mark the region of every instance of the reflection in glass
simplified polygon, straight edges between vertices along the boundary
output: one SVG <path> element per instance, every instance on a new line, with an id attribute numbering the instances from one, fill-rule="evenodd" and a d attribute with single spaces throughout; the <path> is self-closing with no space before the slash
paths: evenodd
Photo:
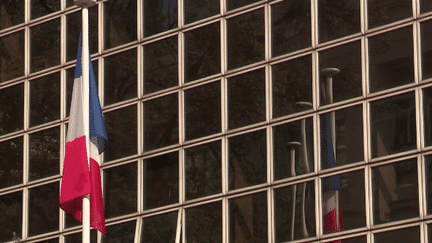
<path id="1" fill-rule="evenodd" d="M 119 53 L 105 58 L 104 93 L 104 105 L 106 106 L 118 102 L 137 97 L 137 53 L 136 48 L 128 51 Z"/>
<path id="2" fill-rule="evenodd" d="M 60 64 L 60 18 L 53 20 L 30 28 L 30 40 L 31 72 L 34 72 Z"/>
<path id="3" fill-rule="evenodd" d="M 229 129 L 232 129 L 244 126 L 263 121 L 265 120 L 265 77 L 264 68 L 259 70 L 250 72 L 237 76 L 228 79 L 228 125 Z"/>
<path id="4" fill-rule="evenodd" d="M 423 80 L 427 79 L 432 78 L 432 69 L 430 68 L 432 65 L 432 44 L 430 41 L 432 38 L 432 21 L 428 21 L 420 23 L 421 33 L 421 54 L 422 66 L 421 64 L 422 72 L 422 78 Z M 431 6 L 432 8 L 432 3 Z"/>
<path id="5" fill-rule="evenodd" d="M 318 0 L 318 16 L 319 38 L 320 43 L 328 41 L 360 32 L 360 0 L 351 0 L 347 1 L 333 0 Z"/>
<path id="6" fill-rule="evenodd" d="M 167 38 L 144 46 L 144 93 L 147 94 L 168 88 L 178 85 L 178 36 Z"/>
<path id="7" fill-rule="evenodd" d="M 228 142 L 229 144 L 228 166 L 229 188 L 231 190 L 242 188 L 259 184 L 266 182 L 267 174 L 267 164 L 266 141 L 266 131 L 263 130 L 258 131 L 229 138 Z"/>
<path id="8" fill-rule="evenodd" d="M 410 150 L 416 148 L 416 125 L 414 92 L 405 94 L 372 102 L 371 105 L 371 129 L 372 135 L 371 140 L 372 156 L 373 158 Z"/>
<path id="9" fill-rule="evenodd" d="M 137 2 L 133 0 L 118 0 L 116 1 L 108 1 L 104 2 L 104 17 L 105 23 L 104 28 L 104 34 L 105 38 L 104 43 L 104 49 L 108 49 L 137 40 Z"/>
<path id="10" fill-rule="evenodd" d="M 0 196 L 0 218 L 3 220 L 0 220 L 0 241 L 4 242 L 12 240 L 15 233 L 16 238 L 22 238 L 22 191 L 17 192 Z"/>
<path id="11" fill-rule="evenodd" d="M 189 140 L 217 133 L 221 131 L 221 102 L 220 82 L 214 82 L 210 84 L 191 89 L 185 91 L 185 97 L 186 105 L 185 103 L 186 123 L 186 140 Z"/>
<path id="12" fill-rule="evenodd" d="M 214 24 L 208 25 L 185 33 L 185 82 L 191 81 L 215 74 L 220 73 L 220 54 L 221 50 L 220 47 L 220 26 L 218 22 Z"/>
<path id="13" fill-rule="evenodd" d="M 64 243 L 72 243 L 81 242 L 82 240 L 82 233 L 80 232 L 78 233 L 71 234 L 69 235 L 65 235 L 64 239 Z M 90 232 L 90 242 L 97 242 L 97 231 L 92 229 Z"/>
<path id="14" fill-rule="evenodd" d="M 373 213 L 374 223 L 377 224 L 385 223 L 419 216 L 419 209 L 417 177 L 417 161 L 413 159 L 411 160 L 403 161 L 372 168 L 372 185 Z"/>
<path id="15" fill-rule="evenodd" d="M 60 10 L 60 1 L 56 0 L 31 0 L 30 3 L 30 7 L 31 19 L 35 19 L 42 16 L 47 15 Z"/>
<path id="16" fill-rule="evenodd" d="M 0 189 L 19 184 L 23 183 L 23 138 L 21 137 L 20 137 L 0 142 L 0 165 L 1 163 L 0 170 Z"/>
<path id="17" fill-rule="evenodd" d="M 185 155 L 186 200 L 189 200 L 214 194 L 221 192 L 222 183 L 221 166 L 221 142 L 219 141 L 214 142 L 202 145 L 185 150 L 186 157 Z"/>
<path id="18" fill-rule="evenodd" d="M 0 30 L 2 30 L 12 26 L 17 25 L 24 22 L 24 1 L 18 0 L 3 0 L 1 1 L 0 2 Z"/>
<path id="19" fill-rule="evenodd" d="M 272 91 L 273 105 L 273 119 L 282 116 L 287 115 L 307 109 L 312 109 L 312 107 L 299 105 L 299 102 L 312 102 L 312 79 L 311 56 L 307 56 L 298 58 L 272 66 L 272 83 L 273 87 Z"/>
<path id="20" fill-rule="evenodd" d="M 179 143 L 178 142 L 178 94 L 173 94 L 148 101 L 144 103 L 144 150 L 147 151 Z"/>
<path id="21" fill-rule="evenodd" d="M 426 178 L 426 183 L 425 188 L 426 186 L 427 212 L 428 214 L 432 214 L 432 156 L 428 156 L 426 157 L 425 158 L 425 166 L 426 172 L 425 170 Z"/>
<path id="22" fill-rule="evenodd" d="M 29 236 L 31 236 L 45 233 L 58 230 L 59 224 L 59 186 L 58 182 L 30 189 L 29 192 L 29 200 L 28 223 L 28 232 Z"/>
<path id="23" fill-rule="evenodd" d="M 187 24 L 206 18 L 214 15 L 219 14 L 220 3 L 219 0 L 185 0 L 183 4 L 184 6 L 185 24 Z"/>
<path id="24" fill-rule="evenodd" d="M 229 70 L 264 60 L 264 13 L 263 9 L 259 9 L 252 12 L 241 15 L 227 20 L 227 31 L 228 38 L 227 44 L 228 58 L 227 63 Z"/>
<path id="25" fill-rule="evenodd" d="M 308 118 L 302 120 L 274 127 L 273 132 L 274 142 L 273 155 L 274 179 L 278 180 L 286 178 L 309 173 L 314 171 L 314 143 L 312 118 Z"/>
<path id="26" fill-rule="evenodd" d="M 367 0 L 368 14 L 368 25 L 369 29 L 401 20 L 407 18 L 412 17 L 412 0 L 392 0 L 388 1 L 376 0 Z"/>
<path id="27" fill-rule="evenodd" d="M 290 1 L 283 1 L 273 5 L 271 5 L 272 33 L 272 56 L 275 57 L 290 52 L 311 46 L 311 31 L 310 0 L 292 0 Z"/>
<path id="28" fill-rule="evenodd" d="M 409 227 L 411 228 L 399 229 L 391 231 L 387 231 L 380 233 L 374 235 L 374 242 L 377 243 L 386 243 L 390 242 L 407 243 L 420 243 L 420 231 L 419 227 Z"/>
<path id="29" fill-rule="evenodd" d="M 432 2 L 429 0 L 420 0 L 420 9 L 421 13 L 425 13 L 427 12 L 432 11 Z"/>
<path id="30" fill-rule="evenodd" d="M 150 209 L 163 206 L 179 202 L 179 163 L 178 152 L 172 152 L 172 153 L 161 155 L 144 160 L 144 209 Z"/>
<path id="31" fill-rule="evenodd" d="M 144 36 L 146 37 L 166 31 L 172 29 L 177 28 L 177 16 L 178 12 L 177 7 L 177 0 L 144 0 L 143 2 L 144 14 L 143 12 L 144 20 Z"/>
<path id="32" fill-rule="evenodd" d="M 423 96 L 424 116 L 424 120 L 425 140 L 425 146 L 429 146 L 432 145 L 432 88 L 430 87 L 428 88 L 423 90 Z"/>
<path id="33" fill-rule="evenodd" d="M 60 127 L 55 127 L 50 129 L 35 133 L 29 135 L 30 152 L 29 161 L 29 180 L 35 180 L 54 175 L 59 174 L 60 152 Z"/>
<path id="34" fill-rule="evenodd" d="M 339 242 L 348 243 L 367 243 L 367 239 L 366 236 L 361 236 L 359 237 L 350 238 L 346 239 L 342 239 L 344 240 Z M 321 241 L 324 243 L 335 243 L 340 241 L 328 240 L 330 241 Z"/>
<path id="35" fill-rule="evenodd" d="M 143 218 L 143 224 L 142 229 L 141 242 L 161 243 L 164 242 L 175 242 L 177 223 L 178 211 L 168 213 L 164 214 L 150 217 L 146 218 Z"/>
<path id="36" fill-rule="evenodd" d="M 369 53 L 370 51 L 369 73 L 370 91 L 375 92 L 414 82 L 414 72 L 413 49 L 413 39 L 412 26 L 407 27 L 382 34 L 369 38 Z"/>
<path id="37" fill-rule="evenodd" d="M 215 243 L 222 242 L 222 205 L 220 201 L 196 207 L 186 209 L 185 212 L 186 223 L 185 227 L 186 239 L 187 242 L 210 242 Z"/>
<path id="38" fill-rule="evenodd" d="M 315 194 L 313 181 L 303 183 L 274 190 L 274 204 L 275 210 L 274 215 L 275 219 L 275 238 L 278 243 L 311 237 L 315 236 Z"/>
<path id="39" fill-rule="evenodd" d="M 24 31 L 21 31 L 14 33 L 0 38 L 0 83 L 5 81 L 19 77 L 24 75 Z M 1 4 L 0 2 L 0 17 L 1 15 Z"/>
<path id="40" fill-rule="evenodd" d="M 229 200 L 229 236 L 230 242 L 236 242 L 240 243 L 245 242 L 268 242 L 267 223 L 267 196 L 265 191 L 260 193 L 238 198 L 232 199 Z"/>
<path id="41" fill-rule="evenodd" d="M 260 0 L 227 0 L 227 9 L 230 10 L 244 6 L 255 2 L 257 2 Z"/>
<path id="42" fill-rule="evenodd" d="M 121 243 L 134 242 L 135 234 L 136 222 L 135 220 L 127 222 L 106 227 L 106 235 L 103 239 L 103 243 Z"/>
<path id="43" fill-rule="evenodd" d="M 340 72 L 332 77 L 333 82 L 332 83 L 333 102 L 337 102 L 352 98 L 357 97 L 362 95 L 362 79 L 361 56 L 361 45 L 360 41 L 357 41 L 320 52 L 319 53 L 319 63 L 321 87 L 320 98 L 320 104 L 323 105 L 327 104 L 325 95 L 326 93 L 325 87 L 326 77 L 322 72 L 324 70 L 330 68 L 337 68 Z"/>
<path id="44" fill-rule="evenodd" d="M 30 88 L 30 126 L 38 125 L 55 120 L 60 118 L 60 73 L 58 72 L 47 76 L 33 80 L 29 82 Z"/>
<path id="45" fill-rule="evenodd" d="M 137 165 L 135 162 L 115 167 L 104 170 L 104 195 L 105 215 L 106 219 L 127 214 L 136 212 L 137 208 Z"/>
<path id="46" fill-rule="evenodd" d="M 2 89 L 0 89 L 0 135 L 4 135 L 4 134 L 16 131 L 23 129 L 24 109 L 24 87 L 22 83 L 17 85 Z"/>

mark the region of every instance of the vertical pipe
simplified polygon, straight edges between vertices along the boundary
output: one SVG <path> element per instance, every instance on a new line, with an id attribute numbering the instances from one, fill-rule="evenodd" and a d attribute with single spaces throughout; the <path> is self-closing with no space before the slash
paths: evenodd
<path id="1" fill-rule="evenodd" d="M 296 161 L 295 150 L 301 145 L 300 142 L 292 141 L 294 142 L 288 142 L 287 146 L 290 156 L 290 176 L 293 177 L 296 175 L 295 169 Z M 292 208 L 291 227 L 291 240 L 294 240 L 294 232 L 296 204 L 297 185 L 293 185 L 292 198 Z"/>

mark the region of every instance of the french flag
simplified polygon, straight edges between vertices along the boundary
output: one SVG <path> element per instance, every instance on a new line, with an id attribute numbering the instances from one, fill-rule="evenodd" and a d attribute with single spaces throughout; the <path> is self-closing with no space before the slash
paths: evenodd
<path id="1" fill-rule="evenodd" d="M 100 165 L 100 155 L 104 150 L 107 143 L 107 136 L 103 117 L 98 97 L 95 79 L 91 62 L 89 60 L 89 116 L 89 148 L 90 154 L 87 156 L 85 129 L 85 118 L 87 114 L 84 114 L 83 93 L 81 61 L 81 39 L 80 37 L 77 60 L 70 112 L 69 124 L 66 145 L 60 196 L 60 206 L 66 213 L 71 214 L 77 221 L 82 221 L 82 205 L 83 197 L 90 194 L 90 226 L 99 231 L 105 236 L 105 222 L 104 209 L 101 186 Z M 89 167 L 88 158 L 91 162 Z"/>

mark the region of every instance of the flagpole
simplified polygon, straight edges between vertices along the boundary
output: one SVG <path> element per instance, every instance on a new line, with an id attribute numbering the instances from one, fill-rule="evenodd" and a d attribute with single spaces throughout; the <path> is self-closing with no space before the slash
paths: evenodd
<path id="1" fill-rule="evenodd" d="M 290 167 L 290 176 L 292 177 L 296 176 L 295 168 L 296 162 L 296 158 L 295 154 L 296 149 L 300 147 L 301 146 L 300 142 L 294 141 L 292 141 L 287 143 L 287 147 L 290 154 L 290 162 L 291 160 Z M 292 198 L 292 203 L 291 232 L 291 240 L 294 240 L 295 219 L 296 203 L 297 185 L 293 185 Z"/>

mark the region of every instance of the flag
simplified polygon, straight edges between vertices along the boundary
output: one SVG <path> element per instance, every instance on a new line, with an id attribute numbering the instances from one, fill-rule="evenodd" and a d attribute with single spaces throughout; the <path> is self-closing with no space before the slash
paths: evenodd
<path id="1" fill-rule="evenodd" d="M 101 108 L 98 97 L 95 79 L 92 66 L 91 59 L 89 62 L 89 125 L 90 132 L 89 143 L 90 156 L 87 156 L 85 131 L 84 130 L 85 117 L 83 103 L 83 93 L 81 61 L 81 39 L 80 37 L 77 59 L 70 112 L 69 126 L 67 136 L 60 196 L 60 206 L 66 213 L 71 214 L 77 221 L 82 221 L 82 202 L 84 196 L 90 195 L 90 226 L 99 231 L 105 236 L 105 222 L 104 209 L 101 186 L 100 163 L 99 155 L 103 152 L 107 143 L 107 137 Z M 90 161 L 90 167 L 87 158 L 89 157 Z"/>

